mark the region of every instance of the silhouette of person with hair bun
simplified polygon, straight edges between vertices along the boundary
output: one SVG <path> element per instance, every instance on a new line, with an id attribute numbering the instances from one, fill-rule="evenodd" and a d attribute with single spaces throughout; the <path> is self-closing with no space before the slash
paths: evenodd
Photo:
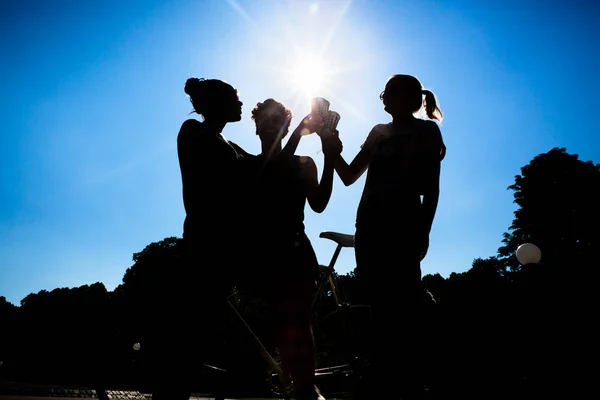
<path id="1" fill-rule="evenodd" d="M 183 202 L 186 214 L 183 229 L 183 239 L 175 285 L 168 293 L 175 297 L 167 300 L 174 306 L 169 307 L 158 317 L 154 327 L 153 354 L 153 400 L 186 400 L 190 397 L 193 385 L 197 384 L 199 372 L 197 366 L 204 362 L 214 361 L 208 351 L 224 325 L 222 319 L 227 315 L 226 298 L 232 288 L 231 268 L 236 262 L 230 249 L 237 244 L 231 242 L 231 230 L 237 216 L 235 200 L 241 187 L 241 177 L 239 167 L 240 154 L 221 132 L 227 124 L 241 120 L 242 105 L 237 92 L 230 84 L 218 79 L 188 78 L 185 84 L 185 92 L 189 97 L 195 112 L 202 117 L 202 121 L 191 118 L 183 122 L 177 137 L 177 148 L 182 182 Z"/>

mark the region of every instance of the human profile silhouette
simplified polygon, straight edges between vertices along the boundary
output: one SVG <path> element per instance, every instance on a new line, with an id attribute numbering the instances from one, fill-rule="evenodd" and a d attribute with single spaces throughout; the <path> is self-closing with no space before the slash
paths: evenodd
<path id="1" fill-rule="evenodd" d="M 292 116 L 291 111 L 282 103 L 270 98 L 257 104 L 252 113 L 257 135 L 261 142 L 261 154 L 244 159 L 247 167 L 256 178 L 249 191 L 252 208 L 253 252 L 256 267 L 251 270 L 249 278 L 264 297 L 271 317 L 271 333 L 282 361 L 282 369 L 291 376 L 297 400 L 325 400 L 315 388 L 315 370 L 316 364 L 315 345 L 312 330 L 312 301 L 315 293 L 318 276 L 318 261 L 310 241 L 305 232 L 304 211 L 307 203 L 313 211 L 320 213 L 327 207 L 332 191 L 335 160 L 341 150 L 341 141 L 323 136 L 324 165 L 320 181 L 315 162 L 311 157 L 285 154 L 281 142 L 287 135 Z M 288 142 L 297 143 L 300 137 L 321 128 L 312 125 L 308 116 L 301 120 Z"/>
<path id="2" fill-rule="evenodd" d="M 196 383 L 197 365 L 207 361 L 209 349 L 217 338 L 227 311 L 225 299 L 232 288 L 231 269 L 237 262 L 234 252 L 229 251 L 232 241 L 231 228 L 237 219 L 236 196 L 241 184 L 240 163 L 241 155 L 222 133 L 226 124 L 241 121 L 242 104 L 235 89 L 229 83 L 216 79 L 192 78 L 187 79 L 184 89 L 194 108 L 193 112 L 201 116 L 202 122 L 192 117 L 183 122 L 177 137 L 177 150 L 182 182 L 182 192 L 185 211 L 182 246 L 177 273 L 176 288 L 169 291 L 173 297 L 174 308 L 159 316 L 153 326 L 154 391 L 153 399 L 186 400 L 190 397 L 192 385 Z"/>
<path id="3" fill-rule="evenodd" d="M 355 246 L 356 266 L 355 274 L 360 286 L 361 301 L 370 304 L 373 324 L 370 342 L 372 370 L 366 378 L 365 389 L 358 394 L 359 398 L 390 396 L 401 388 L 402 399 L 421 399 L 424 391 L 420 346 L 422 321 L 421 308 L 424 288 L 421 281 L 420 261 L 425 257 L 429 246 L 429 235 L 438 204 L 440 168 L 446 149 L 437 123 L 442 117 L 435 95 L 422 87 L 421 83 L 415 76 L 398 74 L 390 77 L 380 95 L 385 111 L 392 116 L 392 122 L 374 125 L 360 150 L 349 165 L 341 156 L 336 161 L 336 171 L 346 186 L 353 184 L 367 170 L 367 176 L 356 216 Z M 414 115 L 424 108 L 428 119 L 419 118 Z"/>

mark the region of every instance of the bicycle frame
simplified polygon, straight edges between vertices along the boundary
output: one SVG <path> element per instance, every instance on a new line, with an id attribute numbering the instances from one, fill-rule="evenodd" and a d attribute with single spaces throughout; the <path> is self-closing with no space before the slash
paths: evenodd
<path id="1" fill-rule="evenodd" d="M 340 294 L 337 288 L 339 286 L 339 282 L 333 282 L 338 280 L 334 278 L 333 271 L 334 273 L 334 266 L 336 262 L 340 252 L 343 246 L 340 244 L 338 244 L 335 250 L 329 265 L 325 267 L 326 269 L 325 273 L 319 283 L 317 291 L 312 304 L 312 311 L 314 312 L 316 305 L 322 296 L 325 292 L 327 285 L 329 285 L 331 289 L 337 307 L 341 304 L 340 298 Z"/>

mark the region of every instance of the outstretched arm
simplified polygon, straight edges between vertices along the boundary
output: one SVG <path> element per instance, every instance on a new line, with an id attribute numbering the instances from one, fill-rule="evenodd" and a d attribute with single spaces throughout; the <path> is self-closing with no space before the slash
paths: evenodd
<path id="1" fill-rule="evenodd" d="M 286 160 L 291 159 L 294 155 L 296 151 L 300 141 L 301 137 L 312 133 L 318 131 L 318 126 L 310 121 L 310 114 L 304 117 L 296 128 L 292 133 L 285 146 L 279 154 L 278 157 L 279 160 Z M 286 123 L 289 124 L 290 120 Z"/>
<path id="2" fill-rule="evenodd" d="M 340 154 L 335 163 L 335 170 L 345 186 L 349 186 L 358 180 L 366 170 L 369 164 L 370 158 L 370 153 L 361 148 L 361 150 L 352 161 L 349 165 Z"/>
<path id="3" fill-rule="evenodd" d="M 373 153 L 373 149 L 378 137 L 378 131 L 375 126 L 371 131 L 368 136 L 360 151 L 349 164 L 344 159 L 341 155 L 336 159 L 335 170 L 345 186 L 349 186 L 358 180 L 368 168 Z M 336 136 L 339 136 L 339 131 L 335 131 Z"/>
<path id="4" fill-rule="evenodd" d="M 302 166 L 305 184 L 307 185 L 307 200 L 312 210 L 318 213 L 323 212 L 327 206 L 331 196 L 333 184 L 334 165 L 339 157 L 342 149 L 342 145 L 338 138 L 333 136 L 324 140 L 322 137 L 323 148 L 325 154 L 323 172 L 319 183 L 317 176 L 317 168 L 312 158 L 308 157 L 301 157 Z"/>

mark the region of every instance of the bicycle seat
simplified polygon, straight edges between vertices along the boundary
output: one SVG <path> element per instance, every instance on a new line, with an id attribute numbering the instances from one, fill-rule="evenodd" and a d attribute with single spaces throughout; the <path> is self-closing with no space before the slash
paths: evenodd
<path id="1" fill-rule="evenodd" d="M 354 235 L 349 234 L 345 234 L 336 232 L 325 231 L 320 233 L 319 237 L 329 239 L 335 242 L 343 247 L 354 247 Z"/>

